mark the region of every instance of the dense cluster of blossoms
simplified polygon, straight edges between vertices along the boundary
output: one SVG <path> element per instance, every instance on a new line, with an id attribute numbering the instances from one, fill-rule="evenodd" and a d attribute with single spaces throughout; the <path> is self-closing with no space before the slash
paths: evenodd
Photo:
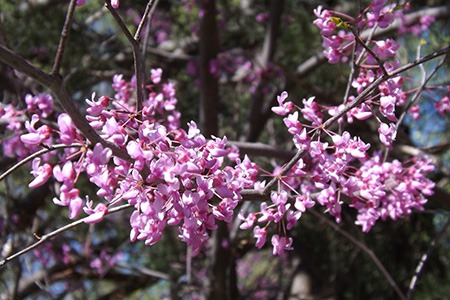
<path id="1" fill-rule="evenodd" d="M 241 229 L 253 229 L 257 248 L 263 247 L 266 241 L 269 223 L 278 223 L 279 233 L 272 236 L 273 254 L 280 254 L 285 250 L 291 250 L 292 240 L 285 231 L 291 229 L 305 211 L 315 205 L 320 205 L 340 223 L 342 206 L 345 204 L 357 210 L 356 224 L 361 226 L 364 232 L 368 232 L 378 219 L 397 219 L 404 215 L 411 213 L 413 209 L 422 210 L 427 196 L 433 193 L 434 183 L 425 176 L 435 168 L 427 157 L 414 157 L 406 165 L 396 160 L 391 162 L 385 161 L 381 152 L 377 151 L 369 152 L 370 144 L 366 144 L 358 137 L 352 137 L 349 132 L 332 132 L 322 126 L 325 112 L 333 116 L 337 115 L 378 78 L 387 72 L 393 71 L 400 65 L 395 56 L 399 46 L 392 38 L 378 41 L 372 40 L 370 45 L 372 53 L 367 52 L 360 44 L 356 51 L 359 73 L 351 83 L 357 95 L 350 95 L 343 105 L 325 108 L 318 105 L 314 97 L 303 100 L 303 107 L 293 112 L 296 107 L 293 102 L 287 100 L 288 94 L 284 91 L 278 98 L 278 105 L 272 109 L 274 113 L 285 117 L 284 122 L 293 138 L 294 146 L 304 154 L 290 171 L 280 177 L 275 169 L 273 176 L 279 177 L 278 190 L 271 193 L 271 203 L 261 203 L 259 211 L 238 215 L 242 221 Z M 402 88 L 403 78 L 398 75 L 389 78 L 377 86 L 378 92 L 367 97 L 337 121 L 342 124 L 345 118 L 348 123 L 373 118 L 379 123 L 379 139 L 387 148 L 391 148 L 397 133 L 397 121 L 396 108 L 405 105 L 407 96 Z M 324 54 L 332 64 L 348 60 L 347 55 L 356 41 L 350 25 L 337 18 L 329 11 L 319 6 L 314 12 L 317 18 L 313 23 L 320 28 L 323 39 Z M 357 20 L 352 20 L 358 27 L 360 31 L 376 27 L 387 28 L 402 13 L 394 9 L 397 4 L 382 0 L 373 2 Z M 435 107 L 446 107 L 449 98 L 443 98 Z M 310 124 L 301 123 L 301 117 Z M 326 132 L 327 138 L 321 136 Z"/>
<path id="2" fill-rule="evenodd" d="M 175 109 L 176 103 L 174 84 L 161 82 L 162 69 L 151 70 L 152 85 L 147 86 L 149 92 L 141 112 L 136 114 L 135 81 L 128 82 L 120 75 L 113 77 L 114 98 L 103 96 L 86 101 L 88 105 L 86 118 L 103 139 L 125 148 L 132 161 L 126 161 L 115 156 L 110 149 L 98 144 L 90 146 L 74 125 L 70 117 L 64 112 L 57 117 L 57 124 L 44 124 L 43 116 L 52 113 L 47 109 L 53 105 L 49 96 L 28 97 L 29 108 L 38 110 L 26 124 L 24 133 L 20 121 L 10 123 L 11 128 L 21 137 L 2 142 L 5 155 L 14 155 L 13 147 L 24 148 L 21 158 L 32 153 L 43 145 L 63 144 L 68 146 L 81 145 L 77 148 L 68 148 L 58 156 L 50 155 L 32 160 L 32 172 L 35 178 L 29 185 L 33 188 L 42 185 L 52 176 L 60 183 L 59 196 L 53 200 L 55 204 L 69 207 L 69 218 L 77 218 L 83 210 L 90 216 L 84 221 L 91 223 L 102 221 L 110 206 L 126 201 L 136 207 L 130 218 L 131 229 L 130 240 L 144 240 L 148 246 L 159 241 L 166 226 L 179 226 L 180 238 L 197 253 L 208 237 L 208 231 L 215 229 L 217 220 L 231 221 L 234 209 L 242 198 L 240 191 L 245 188 L 253 188 L 258 169 L 247 157 L 241 160 L 235 148 L 227 147 L 227 139 L 214 137 L 208 140 L 202 135 L 194 122 L 189 122 L 187 132 L 179 127 L 180 113 Z M 107 200 L 96 205 L 88 196 L 84 202 L 75 183 L 82 174 L 86 174 L 91 182 L 98 187 L 97 195 Z M 8 105 L 3 115 L 13 117 L 21 114 Z M 234 163 L 234 167 L 224 165 L 229 161 Z"/>
<path id="3" fill-rule="evenodd" d="M 341 134 L 326 131 L 330 139 L 323 141 L 319 134 L 323 116 L 317 103 L 313 102 L 313 98 L 303 100 L 304 108 L 299 108 L 303 115 L 316 129 L 308 131 L 311 126 L 300 123 L 298 111 L 291 113 L 295 107 L 293 103 L 286 100 L 288 95 L 285 91 L 278 98 L 279 105 L 273 108 L 274 113 L 285 115 L 284 122 L 293 139 L 296 148 L 304 154 L 287 174 L 279 177 L 276 169 L 273 175 L 279 178 L 278 190 L 271 193 L 271 204 L 265 202 L 261 203 L 259 211 L 250 213 L 245 217 L 241 212 L 239 216 L 242 221 L 240 229 L 249 229 L 253 227 L 253 232 L 256 239 L 256 245 L 259 249 L 264 246 L 268 233 L 267 227 L 272 223 L 279 224 L 279 229 L 284 235 L 274 234 L 271 239 L 274 254 L 280 254 L 285 250 L 291 250 L 292 239 L 286 234 L 307 210 L 315 205 L 320 205 L 339 222 L 341 221 L 341 211 L 344 204 L 357 210 L 356 224 L 362 226 L 363 232 L 368 232 L 379 218 L 385 220 L 389 218 L 395 220 L 415 210 L 422 210 L 426 200 L 425 196 L 433 194 L 434 183 L 425 176 L 435 168 L 427 157 L 414 157 L 406 165 L 396 160 L 390 162 L 384 161 L 380 152 L 369 153 L 370 145 L 365 143 L 358 137 L 352 137 L 346 130 Z M 265 224 L 265 226 L 255 225 L 256 223 Z"/>

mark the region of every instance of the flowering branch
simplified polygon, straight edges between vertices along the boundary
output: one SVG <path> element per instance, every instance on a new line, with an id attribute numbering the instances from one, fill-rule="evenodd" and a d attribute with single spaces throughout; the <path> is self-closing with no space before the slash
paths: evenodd
<path id="1" fill-rule="evenodd" d="M 406 25 L 411 25 L 419 22 L 420 18 L 424 16 L 433 16 L 437 18 L 447 18 L 450 14 L 450 5 L 445 5 L 447 6 L 442 6 L 423 9 L 409 14 L 405 14 L 404 20 Z M 327 59 L 323 53 L 318 53 L 313 55 L 297 67 L 294 75 L 298 78 L 303 78 L 312 72 L 318 67 L 323 64 L 326 63 Z M 382 29 L 377 29 L 374 34 L 372 38 L 377 38 L 388 34 L 394 32 L 399 29 L 399 27 L 403 25 L 403 20 L 396 20 L 389 27 Z M 372 30 L 366 30 L 361 33 L 362 40 L 364 40 L 372 34 Z"/>

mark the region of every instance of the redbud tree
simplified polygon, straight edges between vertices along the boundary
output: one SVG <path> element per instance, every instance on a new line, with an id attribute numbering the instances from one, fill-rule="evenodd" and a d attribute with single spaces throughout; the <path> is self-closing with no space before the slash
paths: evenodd
<path id="1" fill-rule="evenodd" d="M 426 262 L 450 224 L 445 218 L 448 195 L 441 182 L 448 181 L 448 146 L 445 135 L 450 109 L 448 71 L 448 30 L 442 23 L 450 14 L 449 6 L 430 6 L 412 1 L 391 1 L 383 0 L 310 4 L 293 1 L 273 1 L 264 4 L 245 1 L 188 0 L 179 2 L 74 0 L 13 3 L 2 1 L 0 56 L 3 81 L 0 111 L 2 160 L 0 177 L 4 212 L 0 220 L 2 247 L 1 271 L 5 276 L 2 294 L 5 298 L 56 297 L 69 293 L 76 297 L 129 297 L 216 298 L 221 299 L 290 297 L 345 297 L 382 296 L 405 299 L 412 298 Z M 389 231 L 404 225 L 409 248 L 397 248 L 397 255 L 407 256 L 405 266 L 393 257 L 383 259 L 384 250 L 371 245 L 384 226 Z M 354 274 L 377 273 L 367 281 L 348 282 L 345 277 Z M 389 232 L 391 240 L 382 241 L 390 247 L 405 240 Z M 27 38 L 34 31 L 41 34 L 49 44 Z M 329 261 L 327 279 L 318 275 Z M 379 281 L 382 288 L 371 289 L 369 280 Z M 39 24 L 43 27 L 26 26 L 28 18 Z M 368 261 L 353 263 L 358 254 Z M 414 235 L 414 227 L 429 236 Z M 401 264 L 401 274 L 389 262 Z M 310 284 L 296 282 L 303 275 Z M 345 257 L 333 251 L 355 253 Z M 421 248 L 408 243 L 419 239 Z M 437 256 L 435 266 L 444 266 Z M 311 259 L 312 254 L 329 251 Z"/>

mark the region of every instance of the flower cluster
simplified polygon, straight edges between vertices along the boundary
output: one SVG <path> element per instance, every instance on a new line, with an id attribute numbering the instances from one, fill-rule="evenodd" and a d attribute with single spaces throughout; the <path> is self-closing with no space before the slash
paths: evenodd
<path id="1" fill-rule="evenodd" d="M 336 22 L 333 22 L 333 18 L 332 13 L 328 10 L 322 8 L 322 5 L 313 11 L 317 18 L 314 23 L 320 30 L 323 40 L 322 46 L 326 49 L 323 52 L 325 56 L 331 64 L 337 64 L 340 60 L 344 62 L 348 60 L 347 54 L 351 50 L 349 46 L 354 40 L 353 34 L 344 30 L 340 30 L 335 34 L 334 34 L 337 27 Z"/>
<path id="2" fill-rule="evenodd" d="M 281 176 L 275 171 L 273 176 L 277 178 L 279 183 L 277 191 L 271 194 L 271 203 L 261 203 L 259 211 L 250 213 L 246 216 L 240 213 L 241 229 L 252 229 L 256 242 L 256 247 L 261 248 L 266 242 L 268 233 L 267 228 L 272 223 L 278 224 L 278 234 L 273 235 L 271 240 L 275 255 L 291 248 L 292 241 L 287 232 L 299 219 L 305 211 L 315 205 L 320 205 L 340 223 L 343 204 L 358 210 L 356 224 L 362 226 L 363 231 L 368 232 L 378 219 L 397 219 L 404 215 L 411 213 L 413 209 L 421 210 L 426 202 L 425 196 L 431 195 L 435 184 L 424 176 L 434 169 L 427 157 L 416 157 L 407 164 L 403 164 L 398 161 L 388 162 L 383 159 L 381 153 L 376 151 L 369 153 L 370 145 L 348 132 L 333 132 L 324 127 L 324 112 L 328 112 L 331 116 L 341 115 L 337 122 L 342 124 L 346 116 L 348 124 L 356 120 L 375 119 L 379 125 L 378 131 L 380 142 L 390 149 L 397 135 L 398 118 L 396 114 L 397 108 L 406 104 L 406 93 L 402 90 L 403 79 L 400 75 L 391 76 L 377 86 L 378 92 L 360 100 L 359 104 L 344 115 L 340 113 L 346 105 L 350 105 L 380 77 L 394 71 L 399 65 L 396 55 L 399 45 L 393 39 L 371 40 L 364 45 L 356 45 L 355 59 L 358 63 L 359 74 L 350 82 L 356 95 L 350 95 L 341 106 L 322 108 L 313 97 L 303 100 L 303 107 L 297 107 L 291 101 L 287 101 L 288 94 L 284 91 L 278 98 L 278 105 L 271 110 L 275 113 L 285 117 L 284 121 L 296 147 L 303 155 L 292 168 Z M 314 12 L 317 18 L 313 23 L 320 28 L 323 39 L 324 53 L 331 64 L 346 60 L 345 51 L 358 40 L 353 37 L 352 26 L 320 6 Z M 401 16 L 401 12 L 397 11 L 397 4 L 382 0 L 374 2 L 356 19 L 348 18 L 360 31 L 374 27 L 386 28 L 391 24 L 396 16 Z M 448 98 L 444 98 L 435 104 L 439 111 L 447 111 Z M 366 47 L 370 47 L 372 51 L 367 51 Z M 327 134 L 324 140 L 323 133 Z"/>
<path id="3" fill-rule="evenodd" d="M 58 116 L 58 129 L 40 123 L 39 114 L 33 115 L 31 122 L 26 122 L 27 133 L 21 135 L 21 140 L 24 144 L 37 145 L 49 143 L 50 139 L 69 146 L 75 143 L 83 145 L 79 150 L 68 149 L 58 157 L 57 164 L 53 158 L 37 158 L 33 161 L 31 174 L 36 178 L 30 183 L 30 187 L 41 186 L 52 176 L 60 183 L 59 196 L 54 198 L 54 204 L 68 207 L 70 219 L 78 217 L 82 211 L 89 215 L 85 221 L 90 224 L 101 221 L 108 211 L 108 207 L 126 201 L 136 208 L 130 218 L 131 229 L 130 240 L 144 240 L 148 246 L 159 241 L 166 226 L 178 226 L 180 239 L 187 243 L 196 254 L 208 237 L 208 231 L 216 229 L 216 220 L 231 221 L 234 209 L 242 198 L 240 191 L 245 188 L 253 188 L 258 169 L 247 157 L 241 160 L 235 149 L 228 147 L 226 138 L 213 137 L 209 141 L 202 135 L 194 122 L 189 122 L 187 132 L 179 127 L 180 114 L 175 108 L 177 102 L 173 83 L 162 83 L 162 69 L 151 70 L 152 84 L 147 86 L 149 92 L 140 112 L 136 112 L 135 80 L 128 82 L 120 75 L 114 76 L 112 85 L 116 93 L 114 98 L 102 96 L 97 99 L 94 93 L 88 103 L 86 119 L 102 138 L 125 149 L 132 161 L 127 161 L 114 156 L 111 150 L 99 144 L 91 146 L 77 130 L 69 116 L 63 113 Z M 98 188 L 97 195 L 107 201 L 95 204 L 88 196 L 84 202 L 76 185 L 79 177 L 86 175 Z M 234 162 L 235 166 L 223 166 L 228 161 Z"/>
<path id="4" fill-rule="evenodd" d="M 278 224 L 280 234 L 274 234 L 271 239 L 274 254 L 280 254 L 285 250 L 291 250 L 292 238 L 285 232 L 294 226 L 304 212 L 315 205 L 320 205 L 339 223 L 341 219 L 341 211 L 344 204 L 357 210 L 358 215 L 355 224 L 362 226 L 363 232 L 368 232 L 378 219 L 397 219 L 416 210 L 422 210 L 426 200 L 425 196 L 431 195 L 435 184 L 424 175 L 435 169 L 427 157 L 415 157 L 406 165 L 396 160 L 389 162 L 383 160 L 380 152 L 369 153 L 370 144 L 365 143 L 358 137 L 353 137 L 346 130 L 341 134 L 325 131 L 330 138 L 328 141 L 323 141 L 319 134 L 322 129 L 322 116 L 320 108 L 313 98 L 303 100 L 304 108 L 300 108 L 304 118 L 317 129 L 309 131 L 305 129 L 312 126 L 300 123 L 298 111 L 291 113 L 294 107 L 293 103 L 286 101 L 288 94 L 284 92 L 278 98 L 278 106 L 272 109 L 276 114 L 289 116 L 284 118 L 284 122 L 293 137 L 293 141 L 298 150 L 305 153 L 285 176 L 277 176 L 277 171 L 273 174 L 279 181 L 278 190 L 271 193 L 271 203 L 261 202 L 259 211 L 250 213 L 245 217 L 241 211 L 238 217 L 242 220 L 241 229 L 252 229 L 256 242 L 256 247 L 261 248 L 266 242 L 268 232 L 267 228 L 272 223 Z M 395 128 L 386 127 L 382 123 L 383 136 L 387 138 L 391 130 L 395 133 Z M 392 141 L 385 141 L 382 143 L 390 145 Z M 256 223 L 266 224 L 262 227 Z"/>

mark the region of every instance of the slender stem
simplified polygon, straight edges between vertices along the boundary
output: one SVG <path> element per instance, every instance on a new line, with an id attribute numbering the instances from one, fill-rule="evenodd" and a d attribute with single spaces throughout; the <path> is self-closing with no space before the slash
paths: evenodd
<path id="1" fill-rule="evenodd" d="M 110 12 L 113 17 L 119 26 L 121 30 L 124 34 L 127 39 L 130 43 L 132 45 L 136 44 L 137 42 L 125 24 L 122 19 L 114 8 L 112 7 L 111 2 L 110 0 L 105 0 L 106 6 L 106 7 Z"/>
<path id="2" fill-rule="evenodd" d="M 7 264 L 9 261 L 13 260 L 34 249 L 59 234 L 63 232 L 73 228 L 79 225 L 84 223 L 86 217 L 79 220 L 73 222 L 44 235 L 39 238 L 38 241 L 16 253 L 6 258 L 0 262 L 0 268 Z M 129 204 L 125 204 L 111 209 L 110 208 L 107 214 L 111 214 L 131 207 L 133 206 Z"/>
<path id="3" fill-rule="evenodd" d="M 413 295 L 416 285 L 418 279 L 429 256 L 436 246 L 438 242 L 443 236 L 445 232 L 446 232 L 450 225 L 450 218 L 448 218 L 446 222 L 442 227 L 434 238 L 431 242 L 429 247 L 427 251 L 423 254 L 416 268 L 413 276 L 411 279 L 410 284 L 408 289 L 407 298 L 408 300 L 412 299 Z"/>
<path id="4" fill-rule="evenodd" d="M 357 239 L 349 233 L 341 228 L 335 223 L 331 221 L 322 214 L 313 209 L 307 210 L 331 227 L 337 232 L 346 238 L 355 245 L 368 255 L 375 264 L 385 278 L 396 292 L 399 299 L 405 300 L 406 298 L 404 294 L 400 289 L 393 278 L 373 251 L 366 245 Z"/>
<path id="5" fill-rule="evenodd" d="M 157 5 L 158 1 L 159 0 L 149 0 L 147 4 L 146 8 L 139 24 L 135 34 L 134 37 L 135 40 L 139 40 L 140 35 L 143 28 L 146 22 L 150 23 L 151 21 L 151 17 Z"/>
<path id="6" fill-rule="evenodd" d="M 430 54 L 405 65 L 397 69 L 390 73 L 389 74 L 390 78 L 412 68 L 418 65 L 438 57 L 443 55 L 447 55 L 450 51 L 450 44 L 447 45 L 447 46 Z"/>
<path id="7" fill-rule="evenodd" d="M 72 24 L 77 0 L 71 0 L 67 13 L 66 17 L 65 22 L 62 29 L 58 47 L 55 57 L 54 63 L 52 68 L 51 75 L 59 75 L 64 52 L 66 43 L 69 37 L 70 29 Z"/>
<path id="8" fill-rule="evenodd" d="M 402 122 L 408 112 L 409 108 L 415 104 L 420 98 L 420 96 L 425 88 L 426 88 L 427 83 L 431 80 L 440 68 L 442 67 L 448 56 L 447 52 L 444 57 L 427 77 L 426 72 L 422 65 L 420 65 L 423 73 L 421 85 L 414 95 L 411 100 L 406 106 L 403 112 L 400 116 L 396 124 L 396 128 L 398 129 Z M 386 148 L 384 155 L 384 161 L 386 160 L 390 150 L 389 148 Z"/>
<path id="9" fill-rule="evenodd" d="M 379 65 L 380 69 L 381 68 L 384 75 L 388 76 L 388 73 L 384 66 L 384 65 L 380 58 L 373 52 L 371 48 L 367 46 L 365 42 L 361 40 L 362 39 L 358 36 L 357 32 L 354 31 L 354 29 L 351 29 L 351 33 L 352 32 L 357 43 L 358 43 L 365 49 L 369 52 L 372 57 L 376 60 Z"/>
<path id="10" fill-rule="evenodd" d="M 147 49 L 149 34 L 150 36 L 150 31 L 152 18 L 155 10 L 159 2 L 159 0 L 155 0 L 154 3 L 150 4 L 150 0 L 149 3 L 151 6 L 150 12 L 146 18 L 148 18 L 148 20 L 146 23 L 146 32 L 143 43 L 142 52 L 142 57 L 145 57 Z M 140 34 L 140 32 L 138 35 L 139 29 L 138 27 L 138 31 L 136 33 L 137 36 L 141 35 Z M 142 28 L 144 25 L 145 24 L 142 24 Z M 143 22 L 142 19 L 141 22 Z"/>
<path id="11" fill-rule="evenodd" d="M 108 9 L 131 45 L 133 54 L 134 66 L 136 82 L 136 112 L 140 112 L 142 110 L 144 98 L 143 87 L 143 77 L 145 72 L 144 68 L 144 64 L 141 56 L 139 50 L 140 43 L 139 42 L 138 33 L 140 32 L 140 28 L 136 33 L 136 35 L 134 38 L 133 36 L 117 12 L 111 5 L 111 0 L 105 0 L 107 9 Z M 147 9 L 149 12 L 153 1 L 149 2 L 147 6 L 146 13 L 148 14 Z M 145 21 L 141 21 L 142 25 L 146 22 Z"/>
<path id="12" fill-rule="evenodd" d="M 46 146 L 46 148 L 34 153 L 31 155 L 25 158 L 17 163 L 5 172 L 4 173 L 0 175 L 0 181 L 1 181 L 20 167 L 31 160 L 44 154 L 55 150 L 68 148 L 83 147 L 83 145 L 78 143 L 75 143 L 70 145 L 60 144 L 50 146 Z"/>

